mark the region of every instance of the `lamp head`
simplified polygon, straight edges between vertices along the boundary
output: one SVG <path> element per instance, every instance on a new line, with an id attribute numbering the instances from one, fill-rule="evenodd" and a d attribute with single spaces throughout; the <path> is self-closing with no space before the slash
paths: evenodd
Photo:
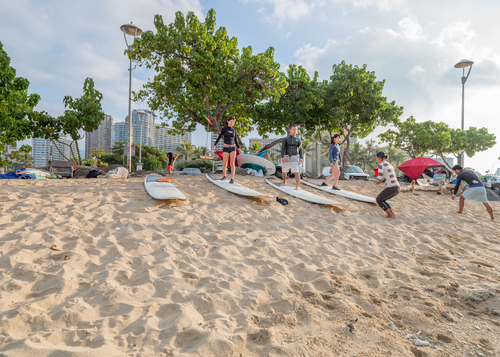
<path id="1" fill-rule="evenodd" d="M 142 30 L 131 22 L 130 24 L 125 24 L 120 27 L 120 30 L 125 33 L 124 34 L 132 36 L 138 36 L 142 35 Z"/>
<path id="2" fill-rule="evenodd" d="M 474 62 L 470 60 L 465 59 L 462 60 L 453 66 L 456 68 L 463 68 L 471 66 Z"/>

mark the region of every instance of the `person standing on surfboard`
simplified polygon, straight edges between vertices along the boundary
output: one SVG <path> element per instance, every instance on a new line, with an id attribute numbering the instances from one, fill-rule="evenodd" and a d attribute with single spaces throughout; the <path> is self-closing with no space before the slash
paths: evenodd
<path id="1" fill-rule="evenodd" d="M 168 174 L 171 174 L 174 168 L 174 164 L 178 156 L 178 154 L 173 152 L 168 152 L 167 155 L 166 154 L 168 160 L 167 171 Z"/>
<path id="2" fill-rule="evenodd" d="M 340 176 L 340 170 L 338 164 L 342 162 L 341 157 L 339 142 L 341 138 L 340 134 L 334 134 L 331 138 L 331 143 L 329 149 L 329 158 L 331 170 L 331 173 L 322 184 L 321 186 L 328 186 L 327 182 L 334 178 L 334 182 L 332 188 L 334 190 L 341 190 L 336 187 Z"/>
<path id="3" fill-rule="evenodd" d="M 378 176 L 375 182 L 377 185 L 385 181 L 387 183 L 387 187 L 383 190 L 379 194 L 376 199 L 377 204 L 386 212 L 388 218 L 395 219 L 396 217 L 390 205 L 386 201 L 390 199 L 399 194 L 400 190 L 400 186 L 397 179 L 395 171 L 393 167 L 390 163 L 386 161 L 388 157 L 385 152 L 381 151 L 376 154 L 376 160 L 378 164 Z"/>
<path id="4" fill-rule="evenodd" d="M 282 173 L 283 183 L 280 185 L 286 185 L 286 180 L 289 168 L 294 175 L 296 182 L 295 190 L 299 190 L 300 179 L 299 170 L 299 156 L 300 158 L 300 166 L 303 162 L 303 155 L 302 144 L 299 138 L 296 137 L 297 131 L 297 127 L 294 123 L 289 126 L 289 136 L 283 139 L 282 144 L 281 153 L 282 169 Z"/>
<path id="5" fill-rule="evenodd" d="M 232 184 L 234 183 L 235 169 L 235 164 L 236 150 L 238 150 L 240 154 L 243 154 L 241 149 L 242 145 L 236 130 L 233 126 L 237 120 L 231 115 L 226 121 L 226 123 L 214 144 L 214 145 L 211 151 L 213 153 L 217 144 L 223 136 L 223 177 L 221 180 L 226 180 L 226 172 L 228 164 L 228 160 L 230 162 L 231 172 L 231 179 L 229 183 Z"/>

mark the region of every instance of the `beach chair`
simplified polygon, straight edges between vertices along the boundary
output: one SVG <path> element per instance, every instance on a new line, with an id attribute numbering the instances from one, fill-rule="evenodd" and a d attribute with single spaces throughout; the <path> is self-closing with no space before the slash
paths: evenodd
<path id="1" fill-rule="evenodd" d="M 69 177 L 73 178 L 73 169 L 74 167 L 73 162 L 69 161 L 52 161 L 51 165 L 50 166 L 50 172 L 55 173 L 61 176 L 65 177 Z"/>

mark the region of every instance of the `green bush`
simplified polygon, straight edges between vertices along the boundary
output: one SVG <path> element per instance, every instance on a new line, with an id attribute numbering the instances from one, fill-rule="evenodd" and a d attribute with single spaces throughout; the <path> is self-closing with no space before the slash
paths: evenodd
<path id="1" fill-rule="evenodd" d="M 211 160 L 206 160 L 201 160 L 183 161 L 175 164 L 175 170 L 181 171 L 185 168 L 198 168 L 203 173 L 208 173 L 212 171 L 213 164 Z"/>
<path id="2" fill-rule="evenodd" d="M 153 171 L 162 169 L 162 163 L 158 158 L 153 156 L 150 156 L 143 159 L 144 167 L 145 170 L 151 170 Z"/>

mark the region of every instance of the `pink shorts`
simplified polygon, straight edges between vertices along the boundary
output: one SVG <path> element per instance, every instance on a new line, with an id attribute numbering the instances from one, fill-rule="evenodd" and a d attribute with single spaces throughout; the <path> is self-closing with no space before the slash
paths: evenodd
<path id="1" fill-rule="evenodd" d="M 167 169 L 172 169 L 173 171 L 174 167 L 173 166 L 167 165 Z"/>

